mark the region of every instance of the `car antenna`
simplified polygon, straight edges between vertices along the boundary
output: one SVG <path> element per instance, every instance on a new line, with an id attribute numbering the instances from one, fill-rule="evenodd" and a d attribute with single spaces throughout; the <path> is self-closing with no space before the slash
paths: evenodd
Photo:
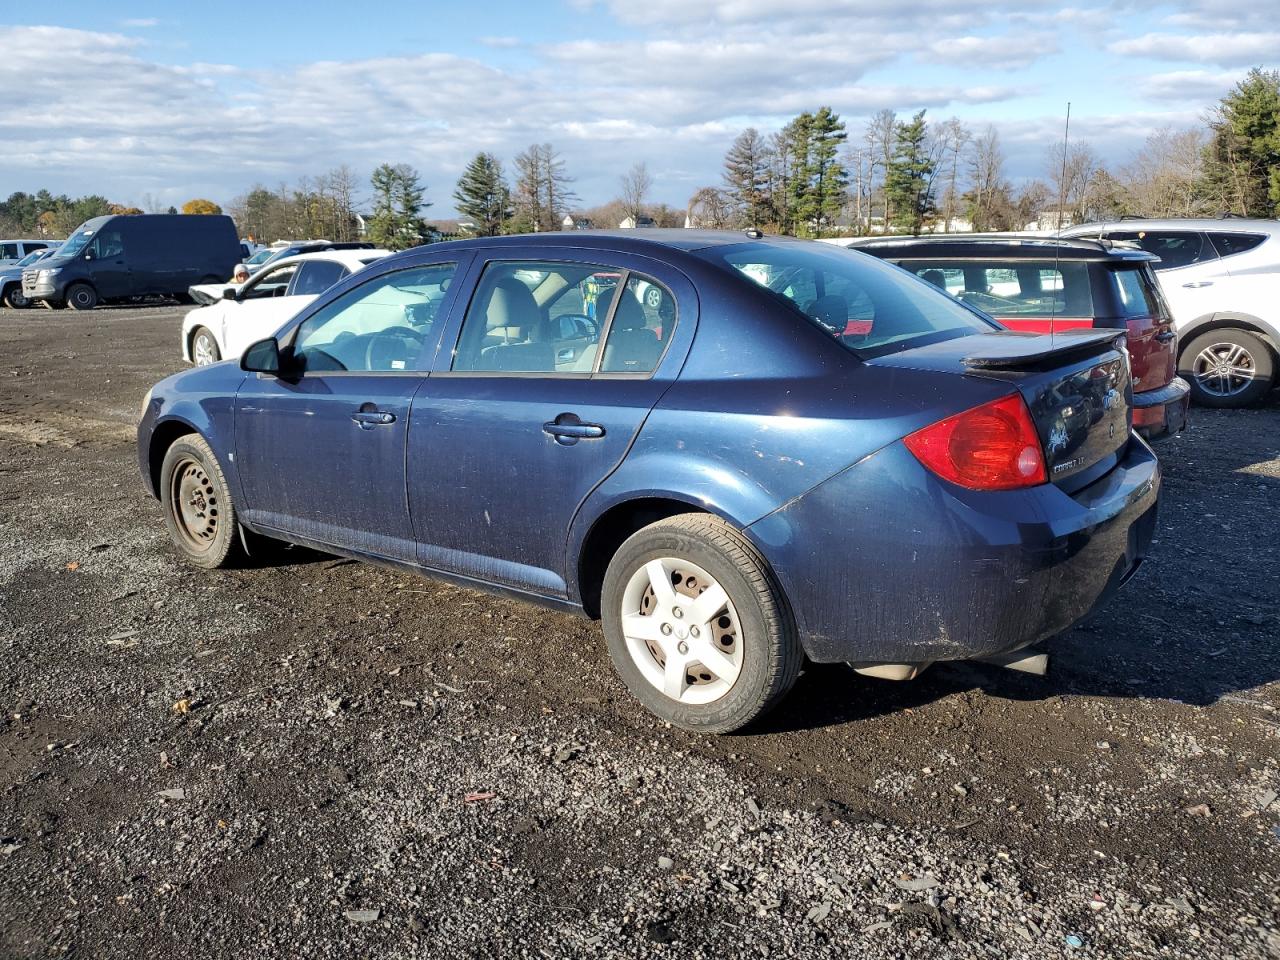
<path id="1" fill-rule="evenodd" d="M 1069 131 L 1071 103 L 1067 102 L 1063 146 L 1055 236 L 1054 257 L 1054 272 L 1057 276 L 1062 299 L 1065 303 L 1065 278 L 1062 274 L 1059 267 L 1060 246 L 1065 204 L 1066 175 L 1069 144 Z M 1051 350 L 1054 345 L 1055 323 L 1058 301 L 1056 294 L 1051 303 L 1051 311 L 1049 325 Z"/>

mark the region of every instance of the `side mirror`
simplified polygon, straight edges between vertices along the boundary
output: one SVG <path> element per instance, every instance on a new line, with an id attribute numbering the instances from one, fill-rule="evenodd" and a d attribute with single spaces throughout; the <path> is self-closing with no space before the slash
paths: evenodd
<path id="1" fill-rule="evenodd" d="M 239 290 L 233 286 L 226 286 L 222 292 L 222 299 L 227 300 L 237 300 L 238 298 Z"/>
<path id="2" fill-rule="evenodd" d="M 90 261 L 94 259 L 93 251 L 86 251 L 83 258 L 87 261 Z"/>
<path id="3" fill-rule="evenodd" d="M 278 341 L 273 337 L 256 342 L 249 346 L 242 356 L 240 366 L 243 371 L 279 375 L 281 371 L 281 360 Z"/>

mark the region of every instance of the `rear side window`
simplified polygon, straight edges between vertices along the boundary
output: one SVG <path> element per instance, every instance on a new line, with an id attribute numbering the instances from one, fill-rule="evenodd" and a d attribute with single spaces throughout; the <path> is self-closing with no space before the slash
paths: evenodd
<path id="1" fill-rule="evenodd" d="M 1226 257 L 1252 250 L 1258 246 L 1266 239 L 1266 235 L 1242 233 L 1220 233 L 1216 232 L 1208 234 L 1219 256 Z"/>
<path id="2" fill-rule="evenodd" d="M 293 279 L 289 294 L 295 296 L 318 295 L 347 275 L 346 268 L 341 264 L 331 261 L 309 261 L 301 264 Z"/>
<path id="3" fill-rule="evenodd" d="M 649 374 L 655 369 L 669 339 L 675 322 L 675 303 L 668 289 L 650 277 L 597 265 L 546 261 L 492 263 L 486 268 L 465 317 L 452 369 L 459 372 L 560 374 L 625 373 Z"/>
<path id="4" fill-rule="evenodd" d="M 1109 239 L 1136 242 L 1142 249 L 1159 257 L 1161 262 L 1155 266 L 1157 270 L 1173 269 L 1211 260 L 1217 259 L 1218 254 L 1206 235 L 1200 232 L 1184 231 L 1128 231 L 1107 234 Z"/>
<path id="5" fill-rule="evenodd" d="M 959 299 L 997 318 L 1085 318 L 1094 316 L 1088 264 L 1078 262 L 1067 262 L 1011 260 L 986 262 L 960 261 L 901 262 L 901 266 Z"/>
<path id="6" fill-rule="evenodd" d="M 1148 268 L 1139 268 L 1118 269 L 1113 271 L 1119 291 L 1119 299 L 1124 317 L 1161 317 L 1164 313 L 1154 278 Z"/>
<path id="7" fill-rule="evenodd" d="M 15 241 L 10 243 L 0 243 L 0 259 L 11 260 L 15 260 L 20 257 L 19 246 Z"/>

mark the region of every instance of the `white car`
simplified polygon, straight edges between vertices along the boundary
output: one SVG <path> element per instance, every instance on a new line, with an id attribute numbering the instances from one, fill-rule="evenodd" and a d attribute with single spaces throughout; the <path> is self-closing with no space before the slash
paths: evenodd
<path id="1" fill-rule="evenodd" d="M 329 251 L 291 256 L 275 262 L 250 277 L 244 284 L 200 285 L 190 288 L 191 296 L 207 304 L 189 312 L 184 319 L 182 329 L 183 359 L 200 366 L 238 357 L 246 347 L 259 340 L 269 337 L 298 311 L 331 286 L 390 252 L 378 249 Z"/>
<path id="2" fill-rule="evenodd" d="M 1085 225 L 1063 231 L 1063 235 L 1131 242 L 1162 258 L 1155 268 L 1179 335 L 1178 373 L 1190 383 L 1195 401 L 1204 405 L 1220 407 L 1246 406 L 1261 401 L 1277 382 L 1277 368 L 1280 364 L 1280 221 L 1227 218 L 1219 219 L 1133 219 Z"/>

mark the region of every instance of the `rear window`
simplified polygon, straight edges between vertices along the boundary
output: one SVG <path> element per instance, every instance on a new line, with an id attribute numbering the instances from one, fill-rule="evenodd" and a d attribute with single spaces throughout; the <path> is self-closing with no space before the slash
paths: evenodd
<path id="1" fill-rule="evenodd" d="M 697 250 L 701 258 L 727 267 L 764 288 L 861 357 L 877 356 L 963 335 L 989 332 L 997 327 L 942 292 L 869 255 L 820 244 L 789 244 L 745 243 Z"/>
<path id="2" fill-rule="evenodd" d="M 1042 261 L 1011 260 L 1007 261 L 901 261 L 901 266 L 968 304 L 997 318 L 1086 318 L 1094 316 L 1087 263 Z"/>
<path id="3" fill-rule="evenodd" d="M 1252 250 L 1258 246 L 1266 239 L 1266 235 L 1242 233 L 1211 233 L 1209 236 L 1220 257 L 1226 257 Z"/>
<path id="4" fill-rule="evenodd" d="M 1160 317 L 1164 315 L 1163 303 L 1158 292 L 1156 284 L 1149 268 L 1137 267 L 1113 271 L 1117 284 L 1123 317 Z"/>
<path id="5" fill-rule="evenodd" d="M 1197 231 L 1118 231 L 1107 233 L 1109 239 L 1136 242 L 1142 249 L 1159 257 L 1161 262 L 1156 267 L 1161 270 L 1177 268 L 1218 258 L 1218 254 L 1206 235 Z"/>

